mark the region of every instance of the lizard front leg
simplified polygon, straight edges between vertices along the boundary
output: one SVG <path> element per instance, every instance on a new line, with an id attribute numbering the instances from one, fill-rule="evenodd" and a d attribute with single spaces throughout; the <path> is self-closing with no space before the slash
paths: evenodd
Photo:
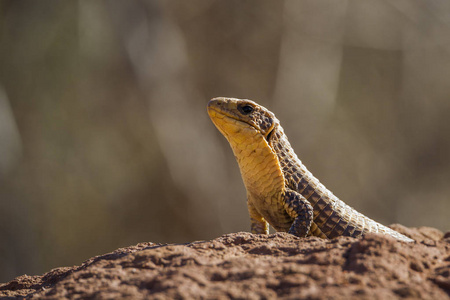
<path id="1" fill-rule="evenodd" d="M 284 202 L 285 208 L 289 216 L 294 219 L 294 220 L 288 232 L 296 236 L 301 237 L 306 237 L 310 230 L 313 220 L 313 208 L 306 198 L 300 194 L 292 190 L 287 189 L 284 195 Z"/>
<path id="2" fill-rule="evenodd" d="M 258 211 L 257 211 L 250 198 L 248 196 L 247 203 L 248 209 L 250 217 L 251 223 L 251 233 L 258 234 L 269 234 L 269 225 L 268 223 Z"/>

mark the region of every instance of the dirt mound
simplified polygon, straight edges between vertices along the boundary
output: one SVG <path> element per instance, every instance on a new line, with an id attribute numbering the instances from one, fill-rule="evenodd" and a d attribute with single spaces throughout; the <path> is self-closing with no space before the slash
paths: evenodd
<path id="1" fill-rule="evenodd" d="M 89 259 L 80 266 L 55 269 L 41 276 L 20 276 L 8 283 L 0 285 L 0 297 L 21 297 L 45 299 L 69 298 L 134 298 L 248 298 L 252 299 L 282 297 L 286 298 L 375 299 L 410 298 L 435 299 L 450 299 L 450 233 L 445 234 L 433 228 L 410 229 L 396 224 L 395 229 L 416 239 L 417 243 L 403 243 L 386 236 L 368 234 L 362 239 L 342 237 L 331 240 L 324 240 L 314 237 L 301 239 L 285 233 L 278 233 L 270 235 L 255 235 L 243 232 L 225 235 L 213 240 L 181 244 L 159 245 L 151 243 L 143 243 L 131 247 L 119 249 L 111 253 Z"/>

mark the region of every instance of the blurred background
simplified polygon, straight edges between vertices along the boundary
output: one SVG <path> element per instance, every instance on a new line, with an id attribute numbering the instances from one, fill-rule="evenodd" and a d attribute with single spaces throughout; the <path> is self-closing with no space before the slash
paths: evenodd
<path id="1" fill-rule="evenodd" d="M 77 265 L 89 257 L 141 242 L 179 243 L 214 238 L 226 233 L 250 230 L 244 187 L 230 147 L 208 118 L 205 107 L 209 99 L 218 96 L 250 98 L 267 107 L 279 118 L 298 156 L 315 175 L 340 198 L 363 213 L 385 224 L 401 223 L 407 226 L 432 226 L 444 231 L 450 228 L 450 2 L 442 0 L 384 1 L 375 0 L 319 1 L 174 0 L 170 1 L 48 1 L 0 0 L 0 283 L 22 274 L 41 274 L 55 267 Z"/>

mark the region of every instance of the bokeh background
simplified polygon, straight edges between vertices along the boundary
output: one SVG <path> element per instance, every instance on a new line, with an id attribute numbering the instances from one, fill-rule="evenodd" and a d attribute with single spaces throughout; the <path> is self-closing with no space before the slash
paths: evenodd
<path id="1" fill-rule="evenodd" d="M 322 182 L 347 203 L 382 223 L 401 223 L 408 226 L 433 226 L 445 231 L 450 228 L 450 2 L 445 0 L 382 1 L 378 0 L 248 1 L 244 0 L 98 1 L 0 0 L 0 283 L 22 274 L 41 274 L 55 267 L 79 264 L 90 257 L 144 241 L 177 243 L 213 238 L 225 233 L 249 230 L 249 223 L 245 201 L 245 191 L 231 148 L 210 121 L 206 112 L 207 101 L 212 97 L 225 96 L 254 99 L 276 113 L 299 157 Z"/>

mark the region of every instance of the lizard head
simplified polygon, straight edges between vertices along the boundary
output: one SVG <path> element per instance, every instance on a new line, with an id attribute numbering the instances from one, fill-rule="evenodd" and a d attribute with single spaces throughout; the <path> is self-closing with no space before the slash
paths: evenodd
<path id="1" fill-rule="evenodd" d="M 242 99 L 219 97 L 209 101 L 208 106 L 208 113 L 212 121 L 223 135 L 228 138 L 230 135 L 234 135 L 237 133 L 244 133 L 243 130 L 249 130 L 259 132 L 268 141 L 275 126 L 279 124 L 279 123 L 274 114 L 264 107 L 250 100 Z"/>

